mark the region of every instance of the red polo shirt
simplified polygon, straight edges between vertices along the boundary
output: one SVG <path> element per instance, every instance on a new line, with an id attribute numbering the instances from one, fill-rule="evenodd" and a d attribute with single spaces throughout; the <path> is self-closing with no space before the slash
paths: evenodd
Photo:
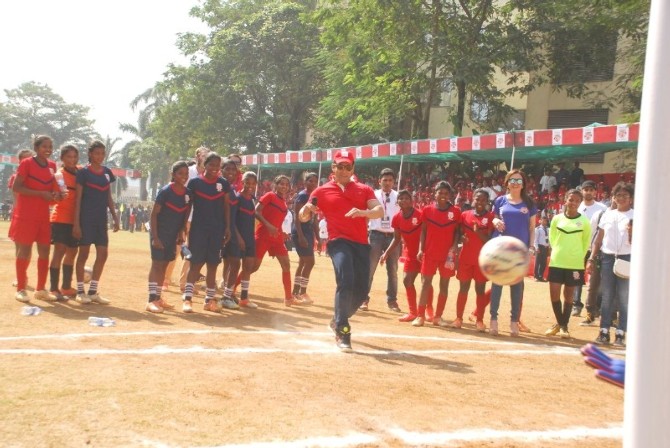
<path id="1" fill-rule="evenodd" d="M 373 190 L 367 185 L 352 181 L 346 184 L 344 190 L 333 180 L 314 190 L 310 197 L 310 202 L 313 198 L 317 198 L 317 205 L 326 218 L 329 240 L 343 238 L 361 244 L 368 244 L 367 223 L 366 218 L 348 218 L 344 215 L 353 208 L 368 210 L 367 204 L 369 200 L 376 200 Z"/>
<path id="2" fill-rule="evenodd" d="M 460 263 L 471 265 L 478 265 L 478 260 L 479 254 L 484 243 L 474 230 L 475 224 L 479 231 L 484 231 L 490 235 L 493 231 L 493 220 L 494 216 L 492 212 L 485 212 L 479 217 L 474 210 L 467 210 L 461 214 L 461 226 L 463 233 L 468 241 L 464 243 L 460 255 Z"/>
<path id="3" fill-rule="evenodd" d="M 400 232 L 403 242 L 403 256 L 408 259 L 416 260 L 419 247 L 422 223 L 421 212 L 414 207 L 409 217 L 405 218 L 402 211 L 398 212 L 393 218 L 391 222 L 392 227 Z"/>
<path id="4" fill-rule="evenodd" d="M 262 215 L 268 222 L 278 229 L 278 233 L 276 239 L 283 241 L 282 228 L 282 224 L 288 211 L 286 201 L 274 192 L 268 192 L 261 197 L 259 201 L 263 206 Z M 260 237 L 270 238 L 264 225 L 260 224 L 256 229 L 256 235 Z"/>
<path id="5" fill-rule="evenodd" d="M 17 171 L 17 176 L 23 177 L 23 185 L 30 189 L 40 191 L 60 191 L 55 181 L 54 174 L 56 170 L 56 165 L 53 161 L 48 160 L 46 165 L 42 166 L 37 162 L 35 156 L 22 160 Z M 49 206 L 51 202 L 46 200 L 40 196 L 23 195 L 19 194 L 14 214 L 15 217 L 27 220 L 40 221 L 49 221 Z"/>
<path id="6" fill-rule="evenodd" d="M 449 249 L 453 246 L 455 233 L 459 226 L 461 221 L 461 212 L 459 208 L 451 204 L 444 210 L 438 209 L 434 203 L 422 209 L 422 217 L 427 226 L 424 248 L 424 253 L 426 258 L 434 260 L 442 261 L 447 259 Z"/>

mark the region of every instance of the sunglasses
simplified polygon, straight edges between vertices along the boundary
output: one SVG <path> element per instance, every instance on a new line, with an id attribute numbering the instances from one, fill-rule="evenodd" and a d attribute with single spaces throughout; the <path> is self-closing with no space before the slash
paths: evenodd
<path id="1" fill-rule="evenodd" d="M 353 169 L 353 165 L 345 164 L 338 164 L 334 166 L 336 166 L 336 169 L 341 170 L 352 171 Z"/>
<path id="2" fill-rule="evenodd" d="M 509 185 L 510 184 L 514 184 L 523 185 L 523 179 L 519 178 L 512 178 L 508 180 Z"/>

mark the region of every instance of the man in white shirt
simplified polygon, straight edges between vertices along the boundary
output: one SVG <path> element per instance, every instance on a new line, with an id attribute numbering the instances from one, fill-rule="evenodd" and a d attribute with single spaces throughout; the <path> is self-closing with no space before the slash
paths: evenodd
<path id="1" fill-rule="evenodd" d="M 551 168 L 546 168 L 544 172 L 544 176 L 540 180 L 541 189 L 541 193 L 551 193 L 551 188 L 557 185 L 557 181 L 552 172 Z"/>
<path id="2" fill-rule="evenodd" d="M 397 202 L 397 192 L 393 189 L 396 179 L 395 173 L 390 168 L 384 168 L 380 174 L 379 181 L 381 189 L 375 190 L 376 199 L 382 204 L 384 214 L 382 218 L 369 220 L 368 226 L 371 249 L 370 254 L 370 270 L 369 281 L 371 286 L 375 272 L 381 256 L 393 241 L 394 235 L 394 230 L 391 225 L 391 221 L 394 215 L 400 211 Z M 399 246 L 386 258 L 387 284 L 386 296 L 388 308 L 394 312 L 401 313 L 397 300 L 398 280 L 397 274 L 398 262 L 402 248 Z M 368 310 L 370 296 L 360 306 L 360 310 Z"/>
<path id="3" fill-rule="evenodd" d="M 544 277 L 549 249 L 548 220 L 546 217 L 542 217 L 540 225 L 536 226 L 534 238 L 535 262 L 534 277 L 536 281 L 544 282 L 545 281 Z"/>

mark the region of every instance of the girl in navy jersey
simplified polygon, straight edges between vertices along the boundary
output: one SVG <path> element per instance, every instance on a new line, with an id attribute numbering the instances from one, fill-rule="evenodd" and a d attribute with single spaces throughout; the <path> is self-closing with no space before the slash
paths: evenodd
<path id="1" fill-rule="evenodd" d="M 62 195 L 59 190 L 54 177 L 56 166 L 54 162 L 49 159 L 53 150 L 53 140 L 47 136 L 38 136 L 34 142 L 35 157 L 25 159 L 20 163 L 12 189 L 17 195 L 17 202 L 13 217 L 13 237 L 17 248 L 16 258 L 17 291 L 15 299 L 24 303 L 29 301 L 26 291 L 27 273 L 33 243 L 37 243 L 38 257 L 37 265 L 38 271 L 35 299 L 46 300 L 54 300 L 45 288 L 48 273 L 51 232 L 49 217 L 49 206 L 51 202 L 62 199 Z"/>
<path id="2" fill-rule="evenodd" d="M 172 182 L 161 189 L 158 193 L 152 211 L 150 219 L 150 238 L 152 265 L 149 273 L 148 284 L 149 298 L 145 310 L 154 313 L 162 313 L 165 309 L 171 310 L 175 307 L 162 299 L 159 285 L 163 285 L 168 264 L 175 259 L 177 245 L 182 244 L 185 239 L 185 229 L 190 210 L 191 193 L 185 186 L 188 180 L 188 164 L 184 161 L 179 161 L 172 165 Z"/>
<path id="3" fill-rule="evenodd" d="M 255 219 L 255 199 L 254 195 L 257 185 L 257 178 L 255 173 L 251 172 L 247 172 L 243 174 L 242 183 L 242 191 L 236 194 L 237 206 L 237 210 L 235 224 L 235 234 L 231 238 L 237 238 L 237 243 L 235 246 L 237 259 L 241 260 L 242 270 L 238 278 L 241 285 L 241 292 L 239 306 L 245 308 L 257 308 L 258 306 L 248 298 L 249 284 L 250 276 L 255 266 L 256 260 L 256 246 L 254 233 Z M 226 280 L 226 285 L 233 285 L 238 271 L 231 269 Z M 228 286 L 224 291 L 224 300 L 231 297 L 233 293 L 232 286 Z"/>
<path id="4" fill-rule="evenodd" d="M 271 256 L 276 257 L 282 267 L 282 281 L 284 289 L 284 305 L 289 306 L 300 304 L 292 296 L 290 273 L 290 263 L 287 249 L 285 245 L 285 235 L 282 230 L 282 224 L 288 212 L 286 199 L 290 186 L 290 179 L 283 174 L 274 178 L 274 190 L 263 195 L 256 206 L 256 218 L 262 223 L 256 230 L 255 234 L 256 244 L 256 262 L 252 273 L 258 271 L 266 251 Z"/>
<path id="5" fill-rule="evenodd" d="M 110 169 L 102 165 L 105 157 L 106 148 L 102 142 L 96 140 L 91 143 L 88 148 L 89 165 L 77 172 L 76 200 L 73 227 L 73 237 L 79 241 L 79 252 L 76 263 L 77 295 L 76 300 L 84 305 L 93 302 L 104 304 L 109 304 L 109 300 L 98 295 L 99 283 L 108 255 L 107 210 L 111 213 L 114 222 L 113 231 L 117 232 L 119 228 L 119 221 L 111 192 L 111 184 L 116 180 L 114 175 Z M 84 272 L 91 245 L 95 245 L 96 251 L 96 257 L 89 287 L 88 294 L 84 293 Z"/>
<path id="6" fill-rule="evenodd" d="M 299 256 L 299 261 L 294 280 L 293 294 L 293 298 L 297 301 L 303 304 L 310 304 L 314 302 L 306 292 L 311 272 L 315 263 L 314 250 L 314 227 L 315 225 L 313 219 L 303 224 L 296 219 L 293 223 L 292 233 L 291 237 L 295 248 Z M 318 175 L 315 173 L 305 173 L 304 178 L 304 183 L 305 189 L 299 192 L 294 201 L 294 215 L 297 216 L 302 206 L 306 204 L 312 192 L 318 185 Z"/>
<path id="7" fill-rule="evenodd" d="M 241 161 L 239 154 L 233 154 L 224 159 L 222 166 L 222 176 L 231 184 L 230 203 L 230 211 L 231 237 L 222 251 L 223 262 L 222 279 L 220 285 L 220 289 L 225 290 L 227 286 L 234 290 L 235 283 L 228 285 L 227 280 L 230 270 L 230 263 L 237 263 L 237 267 L 233 266 L 235 272 L 239 272 L 239 259 L 233 246 L 237 244 L 237 240 L 234 235 L 237 209 L 238 203 L 237 196 L 242 189 L 242 174 L 239 168 Z M 231 298 L 237 302 L 237 299 L 231 295 Z"/>
<path id="8" fill-rule="evenodd" d="M 192 202 L 193 212 L 188 240 L 189 248 L 192 254 L 187 281 L 185 286 L 182 306 L 185 313 L 193 312 L 192 305 L 193 287 L 195 282 L 199 277 L 201 268 L 206 264 L 206 293 L 204 310 L 214 312 L 219 312 L 220 308 L 214 297 L 216 290 L 216 271 L 221 259 L 221 250 L 230 237 L 230 201 L 229 194 L 231 190 L 229 182 L 219 175 L 222 158 L 217 154 L 212 152 L 207 155 L 204 163 L 205 169 L 204 173 L 188 182 L 187 188 L 192 192 Z M 223 306 L 229 309 L 237 309 L 238 305 L 233 301 L 228 302 L 224 301 Z"/>

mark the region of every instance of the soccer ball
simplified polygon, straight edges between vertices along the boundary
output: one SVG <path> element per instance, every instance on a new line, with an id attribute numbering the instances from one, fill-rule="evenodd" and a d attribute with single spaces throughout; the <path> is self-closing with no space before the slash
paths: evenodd
<path id="1" fill-rule="evenodd" d="M 93 272 L 93 268 L 89 266 L 85 266 L 84 271 L 84 283 L 90 283 L 92 276 Z"/>
<path id="2" fill-rule="evenodd" d="M 501 236 L 490 239 L 482 248 L 479 257 L 479 265 L 484 275 L 495 284 L 502 285 L 510 285 L 518 283 L 524 278 L 527 273 L 530 258 L 528 249 L 526 245 L 518 239 L 510 236 Z"/>

